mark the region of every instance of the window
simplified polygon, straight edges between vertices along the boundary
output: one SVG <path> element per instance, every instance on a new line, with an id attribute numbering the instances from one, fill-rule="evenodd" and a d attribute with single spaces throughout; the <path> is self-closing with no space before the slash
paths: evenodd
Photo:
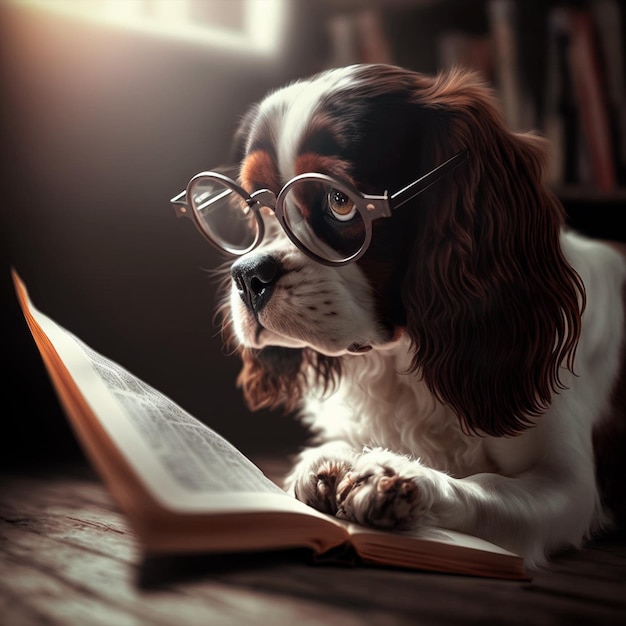
<path id="1" fill-rule="evenodd" d="M 15 4 L 37 8 L 114 27 L 122 28 L 164 37 L 175 38 L 197 44 L 246 53 L 255 56 L 273 57 L 280 51 L 290 1 L 284 0 L 14 0 Z"/>

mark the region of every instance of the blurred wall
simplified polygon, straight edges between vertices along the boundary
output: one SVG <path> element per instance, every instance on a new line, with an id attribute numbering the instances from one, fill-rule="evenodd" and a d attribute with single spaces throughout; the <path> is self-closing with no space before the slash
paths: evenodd
<path id="1" fill-rule="evenodd" d="M 209 272 L 221 261 L 187 221 L 177 220 L 167 200 L 183 188 L 194 173 L 225 162 L 240 116 L 269 89 L 320 68 L 325 55 L 323 32 L 319 31 L 314 4 L 299 0 L 299 13 L 290 17 L 289 31 L 279 56 L 272 60 L 101 26 L 6 2 L 0 5 L 0 55 L 3 205 L 1 214 L 2 348 L 5 363 L 3 421 L 6 427 L 0 438 L 0 463 L 72 455 L 76 449 L 15 300 L 8 269 L 13 265 L 25 282 L 36 306 L 98 350 L 144 379 L 249 453 L 293 448 L 303 435 L 295 421 L 278 413 L 248 414 L 234 383 L 240 366 L 237 358 L 225 354 L 214 319 L 215 281 Z"/>

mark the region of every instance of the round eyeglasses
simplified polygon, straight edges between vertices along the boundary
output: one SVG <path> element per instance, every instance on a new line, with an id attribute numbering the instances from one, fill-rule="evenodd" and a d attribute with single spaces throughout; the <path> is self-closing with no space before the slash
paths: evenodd
<path id="1" fill-rule="evenodd" d="M 191 218 L 200 231 L 215 247 L 232 255 L 241 256 L 252 250 L 262 242 L 265 234 L 263 207 L 271 209 L 280 225 L 293 244 L 315 261 L 326 265 L 339 266 L 353 262 L 365 253 L 371 241 L 373 220 L 391 216 L 393 211 L 417 196 L 461 164 L 467 157 L 467 151 L 462 151 L 394 194 L 372 195 L 362 193 L 352 185 L 321 173 L 304 173 L 289 180 L 277 195 L 265 188 L 249 194 L 229 176 L 215 171 L 199 173 L 191 179 L 185 190 L 170 200 L 179 216 Z"/>

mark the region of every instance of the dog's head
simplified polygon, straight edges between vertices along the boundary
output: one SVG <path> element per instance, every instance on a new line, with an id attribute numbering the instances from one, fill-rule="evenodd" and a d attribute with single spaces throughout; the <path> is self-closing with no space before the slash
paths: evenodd
<path id="1" fill-rule="evenodd" d="M 242 124 L 239 184 L 249 192 L 266 188 L 275 194 L 295 176 L 312 172 L 327 175 L 367 195 L 393 194 L 459 152 L 467 151 L 466 161 L 387 217 L 371 221 L 371 243 L 355 262 L 331 266 L 312 259 L 289 239 L 271 211 L 262 209 L 265 233 L 262 243 L 233 262 L 224 323 L 240 350 L 244 364 L 239 380 L 251 408 L 284 404 L 291 409 L 314 378 L 328 387 L 340 376 L 343 356 L 384 348 L 404 335 L 411 339 L 414 371 L 440 400 L 452 406 L 468 429 L 498 435 L 516 433 L 547 406 L 560 385 L 559 368 L 572 365 L 584 299 L 581 281 L 564 259 L 558 242 L 564 211 L 541 183 L 546 150 L 539 136 L 515 134 L 506 129 L 491 91 L 473 74 L 457 71 L 431 77 L 390 66 L 362 65 L 329 71 L 273 92 L 253 108 Z M 344 196 L 326 193 L 298 199 L 306 218 L 341 236 L 324 236 L 324 244 L 342 251 L 352 214 Z"/>

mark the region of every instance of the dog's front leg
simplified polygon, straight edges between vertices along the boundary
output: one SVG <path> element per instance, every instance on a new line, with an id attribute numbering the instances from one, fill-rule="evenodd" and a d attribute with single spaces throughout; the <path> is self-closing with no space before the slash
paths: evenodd
<path id="1" fill-rule="evenodd" d="M 459 479 L 424 466 L 418 461 L 381 449 L 373 449 L 359 455 L 337 486 L 337 516 L 366 525 L 387 529 L 413 529 L 423 525 L 434 525 L 479 536 L 498 544 L 524 556 L 530 565 L 544 562 L 546 554 L 564 546 L 580 544 L 593 522 L 598 505 L 594 481 L 584 477 L 593 476 L 592 468 L 578 472 L 557 470 L 554 466 L 536 467 L 515 477 L 484 473 Z"/>
<path id="2" fill-rule="evenodd" d="M 337 486 L 345 477 L 348 472 L 352 470 L 354 462 L 358 456 L 358 452 L 345 442 L 329 442 L 314 448 L 310 448 L 301 453 L 298 461 L 285 481 L 285 488 L 297 498 L 318 510 L 333 515 L 337 514 Z"/>

